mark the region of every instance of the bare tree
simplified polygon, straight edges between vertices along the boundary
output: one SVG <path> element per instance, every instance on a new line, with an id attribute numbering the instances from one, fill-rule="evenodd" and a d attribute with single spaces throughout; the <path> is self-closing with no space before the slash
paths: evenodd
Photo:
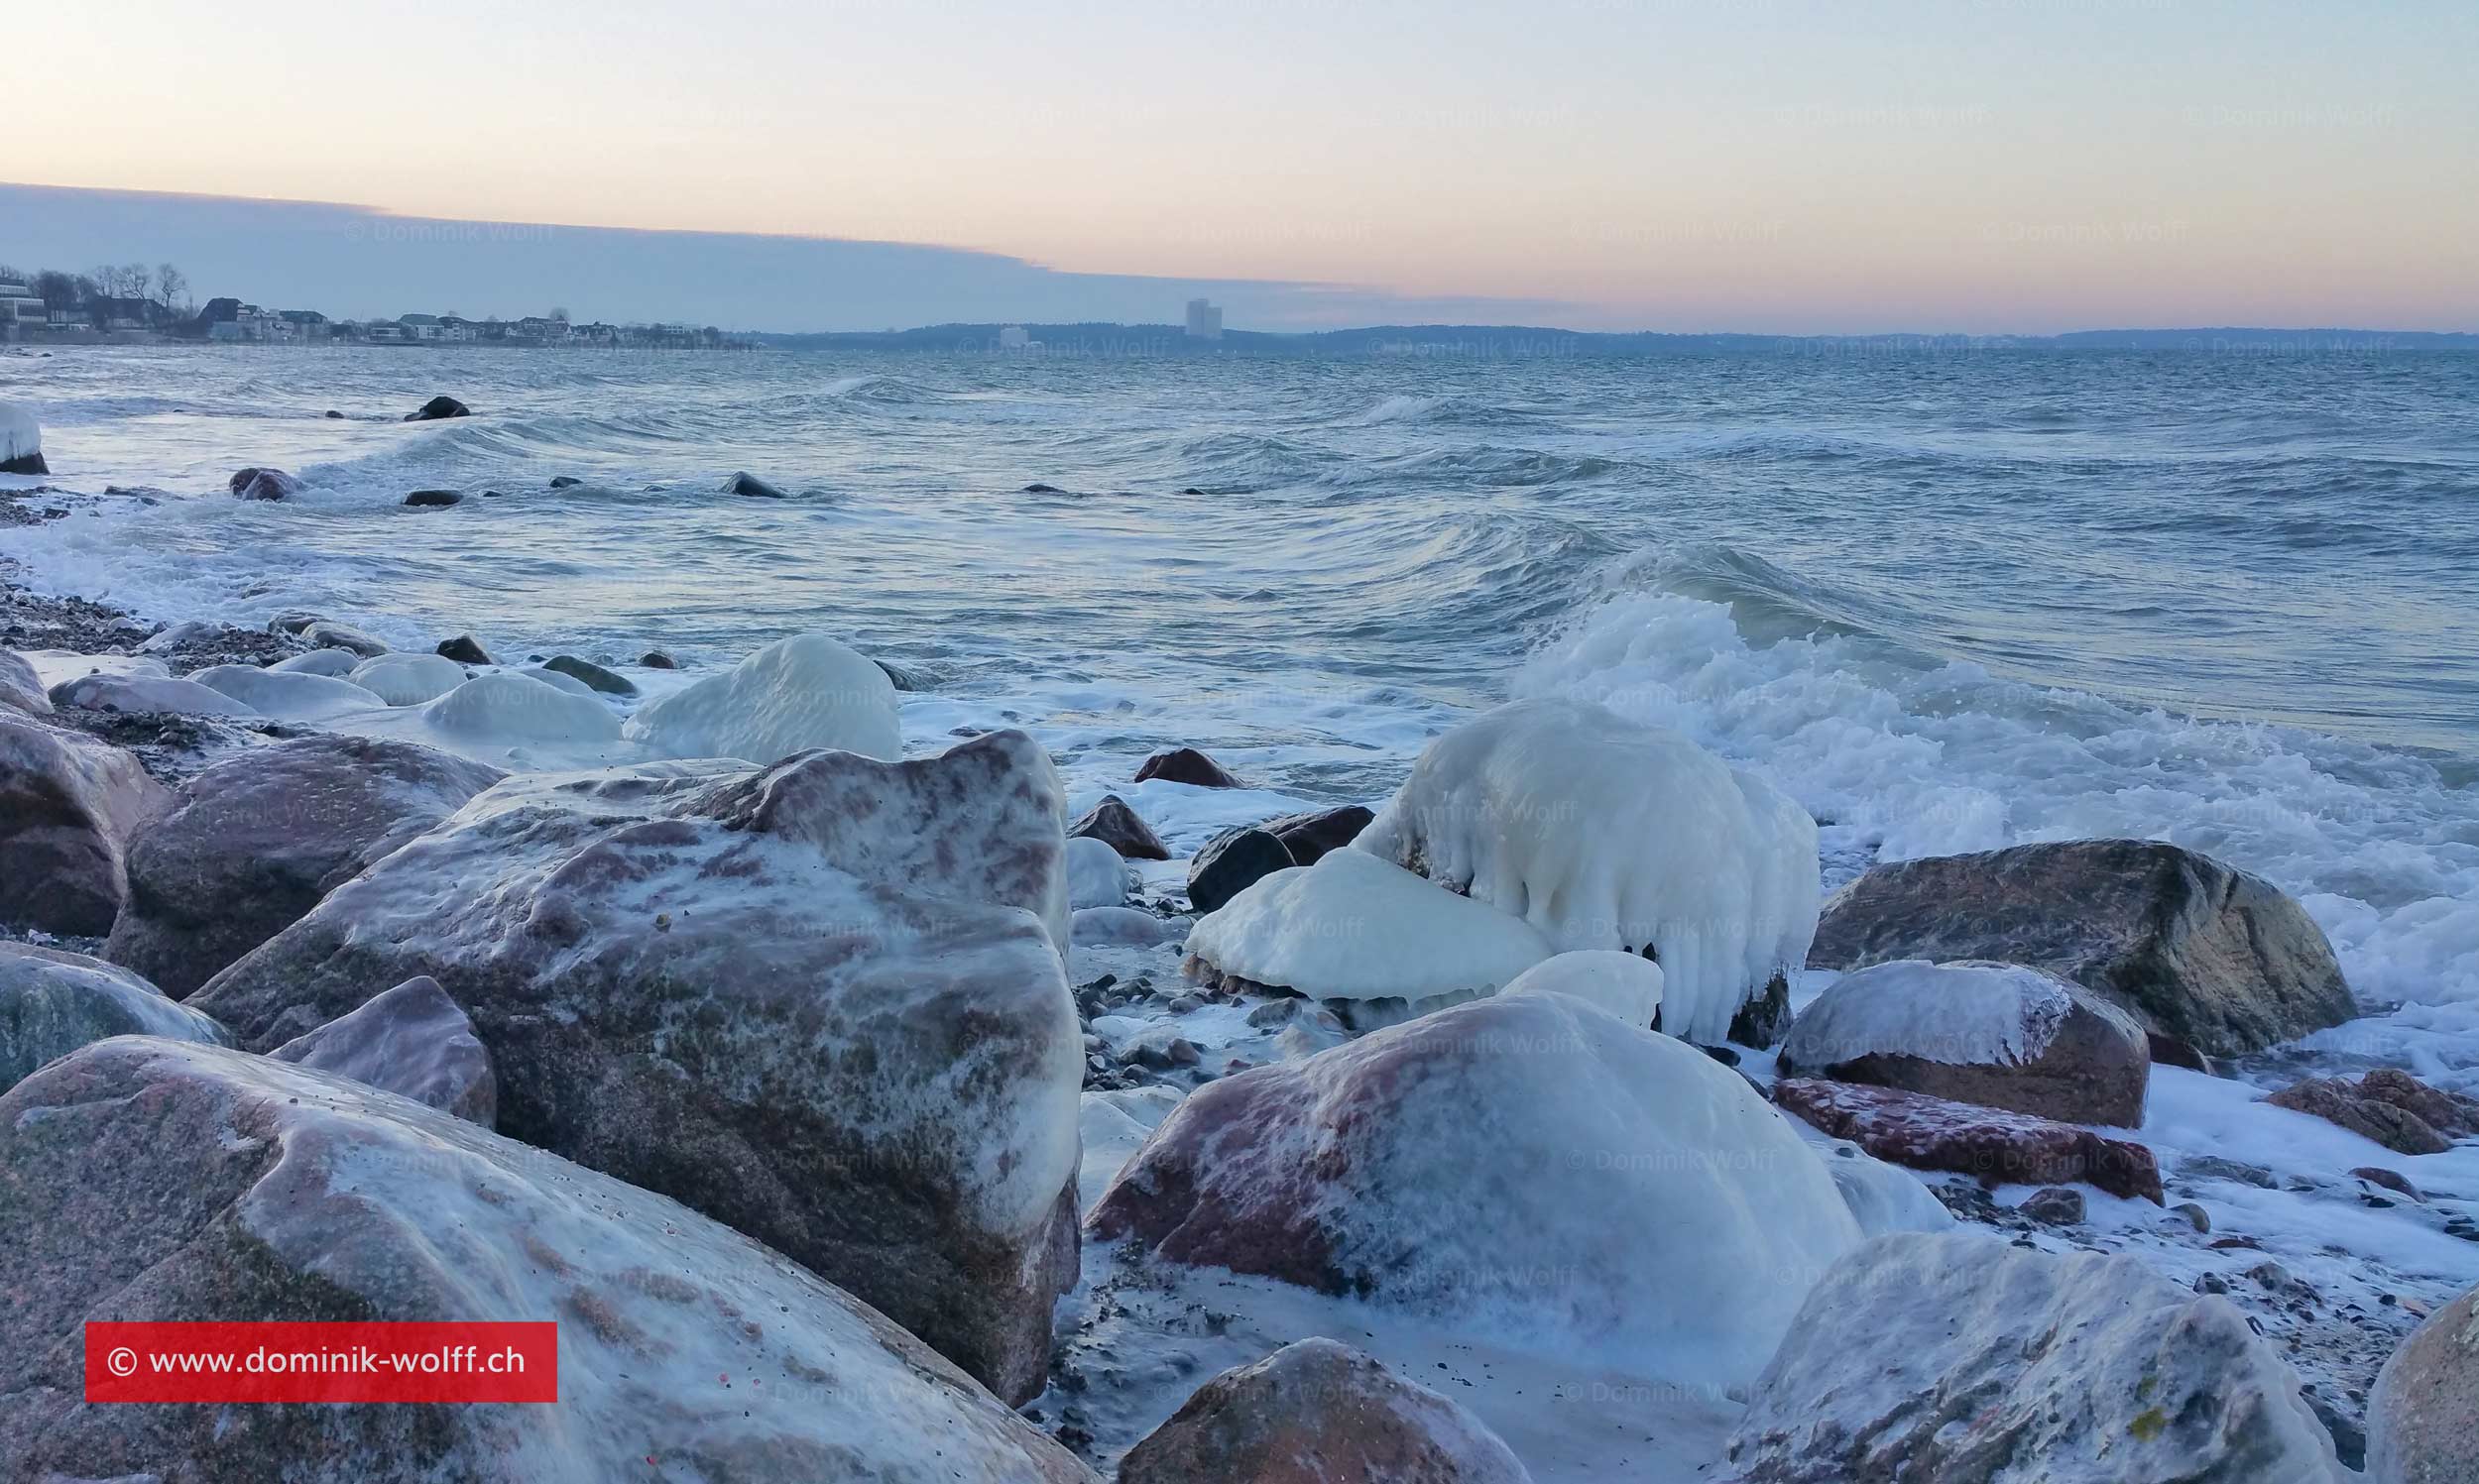
<path id="1" fill-rule="evenodd" d="M 153 280 L 152 271 L 141 262 L 124 265 L 122 272 L 127 288 L 126 297 L 143 300 L 150 299 Z"/>
<path id="2" fill-rule="evenodd" d="M 187 283 L 184 275 L 172 263 L 166 262 L 159 266 L 156 273 L 157 290 L 168 317 L 179 312 L 183 308 Z"/>
<path id="3" fill-rule="evenodd" d="M 56 317 L 75 308 L 85 297 L 84 286 L 76 276 L 55 270 L 39 271 L 32 287 Z"/>

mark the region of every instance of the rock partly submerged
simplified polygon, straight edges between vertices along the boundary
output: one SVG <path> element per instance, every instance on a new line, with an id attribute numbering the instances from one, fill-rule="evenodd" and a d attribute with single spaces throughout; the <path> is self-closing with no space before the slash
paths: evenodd
<path id="1" fill-rule="evenodd" d="M 1051 1305 L 1077 1272 L 1072 1186 L 1083 1052 L 1061 959 L 1067 938 L 1060 787 L 1045 753 L 1012 731 L 980 738 L 937 757 L 888 764 L 845 752 L 809 752 L 758 771 L 715 762 L 510 779 L 327 896 L 305 917 L 214 979 L 192 999 L 253 1047 L 273 1046 L 357 1007 L 381 988 L 427 974 L 469 1015 L 498 1072 L 500 1130 L 683 1201 L 805 1263 L 883 1310 L 1013 1402 L 1037 1392 L 1047 1368 Z"/>
<path id="2" fill-rule="evenodd" d="M 218 1048 L 124 1038 L 88 1048 L 19 1084 L 0 1106 L 0 1246 L 12 1255 L 11 1300 L 0 1313 L 0 1449 L 13 1477 L 210 1479 L 509 1479 L 583 1484 L 660 1472 L 767 1484 L 866 1478 L 895 1484 L 1087 1484 L 1089 1471 L 885 1316 L 777 1254 L 674 1202 L 412 1101 L 322 1072 Z M 101 1315 L 132 1321 L 539 1320 L 559 1322 L 558 1403 L 538 1406 L 88 1406 L 84 1401 L 84 1320 Z"/>

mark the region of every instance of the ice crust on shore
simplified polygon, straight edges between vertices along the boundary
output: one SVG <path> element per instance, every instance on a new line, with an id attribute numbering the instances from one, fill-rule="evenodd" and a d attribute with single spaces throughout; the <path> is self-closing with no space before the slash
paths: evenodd
<path id="1" fill-rule="evenodd" d="M 628 724 L 627 735 L 655 755 L 675 757 L 729 756 L 765 764 L 809 748 L 835 748 L 888 761 L 902 754 L 895 687 L 876 663 L 834 638 L 817 632 L 785 638 L 754 651 L 729 670 L 701 680 L 642 708 Z"/>

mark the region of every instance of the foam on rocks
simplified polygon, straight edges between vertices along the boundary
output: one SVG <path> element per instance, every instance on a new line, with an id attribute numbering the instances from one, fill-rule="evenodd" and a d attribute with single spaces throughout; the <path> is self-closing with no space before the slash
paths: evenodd
<path id="1" fill-rule="evenodd" d="M 1134 1238 L 1160 1259 L 1265 1276 L 1437 1318 L 1512 1347 L 1716 1387 L 1752 1380 L 1787 1332 L 1810 1282 L 1861 1239 L 1857 1225 L 1819 1157 L 1742 1078 L 1682 1041 L 1634 1027 L 1567 994 L 1486 997 L 1380 1031 L 1299 1062 L 1263 1066 L 1210 1083 L 1179 1104 L 1114 1181 L 1087 1223 L 1103 1239 Z"/>
<path id="2" fill-rule="evenodd" d="M 831 748 L 888 760 L 902 754 L 895 688 L 882 669 L 865 656 L 823 633 L 791 636 L 755 651 L 730 669 L 642 708 L 628 725 L 628 736 L 656 755 L 672 757 L 735 757 L 766 764 L 810 748 Z"/>
<path id="3" fill-rule="evenodd" d="M 289 671 L 228 663 L 193 672 L 187 679 L 211 688 L 262 715 L 283 720 L 315 721 L 390 705 L 378 694 L 348 680 L 298 670 Z"/>
<path id="4" fill-rule="evenodd" d="M 1709 1045 L 1726 1039 L 1734 1014 L 1779 975 L 1804 964 L 1818 919 L 1820 876 L 1816 825 L 1806 812 L 1761 777 L 1723 763 L 1675 731 L 1632 724 L 1597 704 L 1532 699 L 1502 706 L 1445 734 L 1425 749 L 1405 783 L 1353 845 L 1533 923 L 1559 952 L 1580 949 L 1652 950 L 1665 971 L 1664 1030 Z"/>
<path id="5" fill-rule="evenodd" d="M 403 1097 L 322 1071 L 217 1048 L 131 1037 L 89 1047 L 26 1080 L 0 1103 L 0 1249 L 12 1254 L 11 1300 L 0 1312 L 0 1457 L 23 1479 L 144 1473 L 170 1479 L 499 1479 L 577 1484 L 659 1475 L 780 1484 L 866 1479 L 891 1484 L 1092 1484 L 1090 1472 L 960 1371 L 862 1302 L 773 1251 L 675 1202 Z M 555 1405 L 445 1407 L 347 1405 L 270 1409 L 85 1405 L 81 1325 L 93 1315 L 152 1321 L 475 1320 L 559 1319 L 559 1400 Z"/>
<path id="6" fill-rule="evenodd" d="M 1271 872 L 1199 921 L 1187 940 L 1192 973 L 1240 982 L 1233 987 L 1284 990 L 1323 1001 L 1398 1001 L 1414 1014 L 1490 993 L 1551 955 L 1548 941 L 1534 926 L 1364 853 L 1336 850 L 1309 866 Z"/>
<path id="7" fill-rule="evenodd" d="M 155 985 L 121 968 L 82 955 L 0 941 L 0 1090 L 5 1090 L 46 1064 L 89 1044 L 115 1036 L 145 1035 L 222 1045 L 230 1042 L 225 1030 L 209 1017 L 166 997 Z"/>
<path id="8" fill-rule="evenodd" d="M 30 411 L 15 403 L 0 402 L 0 474 L 44 475 L 50 472 L 43 456 L 40 426 Z"/>
<path id="9" fill-rule="evenodd" d="M 1121 905 L 1139 882 L 1138 875 L 1118 851 L 1105 841 L 1088 837 L 1070 837 L 1065 844 L 1070 905 L 1077 909 L 1111 907 Z"/>
<path id="10" fill-rule="evenodd" d="M 467 681 L 468 673 L 463 666 L 438 654 L 404 652 L 373 656 L 354 668 L 347 678 L 354 684 L 376 693 L 386 705 L 399 707 L 419 705 L 446 695 Z"/>
<path id="11" fill-rule="evenodd" d="M 1816 1286 L 1779 1351 L 1755 1385 L 1750 1410 L 1730 1445 L 1730 1484 L 1845 1484 L 1858 1479 L 1965 1480 L 2005 1484 L 2335 1484 L 2341 1476 L 2331 1438 L 2302 1395 L 2298 1378 L 2228 1301 L 2183 1290 L 2129 1256 L 2030 1251 L 1978 1233 L 1887 1235 L 1844 1258 Z"/>

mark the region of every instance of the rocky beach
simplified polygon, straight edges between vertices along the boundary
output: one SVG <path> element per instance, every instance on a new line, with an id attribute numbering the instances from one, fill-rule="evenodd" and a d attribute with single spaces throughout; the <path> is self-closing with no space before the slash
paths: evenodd
<path id="1" fill-rule="evenodd" d="M 1640 553 L 1593 556 L 1621 585 L 1546 600 L 1584 556 L 1477 516 L 1443 610 L 1384 612 L 1384 572 L 1314 614 L 1339 538 L 1363 570 L 1428 527 L 1347 508 L 1364 479 L 1436 476 L 1457 491 L 1603 479 L 1538 401 L 1487 408 L 1474 377 L 1370 401 L 1329 441 L 1182 427 L 1177 461 L 1243 513 L 1227 532 L 1070 494 L 1068 475 L 912 513 L 958 539 L 949 583 L 871 545 L 903 503 L 836 466 L 630 467 L 659 430 L 603 407 L 556 457 L 529 444 L 568 389 L 402 389 L 392 366 L 358 400 L 300 386 L 291 448 L 248 447 L 213 417 L 97 404 L 15 378 L 0 511 L 0 1479 L 1408 1480 L 2441 1484 L 2479 1479 L 2479 805 L 2452 738 L 2398 745 L 2258 716 L 2244 676 L 2231 719 L 1909 657 L 1847 605 L 1706 565 L 1647 587 Z M 82 1397 L 89 1320 L 555 1319 L 561 1400 L 543 1407 L 92 1405 Z M 1044 404 L 877 372 L 823 379 L 832 418 L 885 418 L 910 472 L 969 414 L 1063 449 L 1137 437 L 1109 413 Z M 794 594 L 760 624 L 732 611 L 707 562 Z M 1273 562 L 1250 566 L 1248 523 L 1300 517 Z M 1151 532 L 1114 556 L 1107 517 Z"/>

